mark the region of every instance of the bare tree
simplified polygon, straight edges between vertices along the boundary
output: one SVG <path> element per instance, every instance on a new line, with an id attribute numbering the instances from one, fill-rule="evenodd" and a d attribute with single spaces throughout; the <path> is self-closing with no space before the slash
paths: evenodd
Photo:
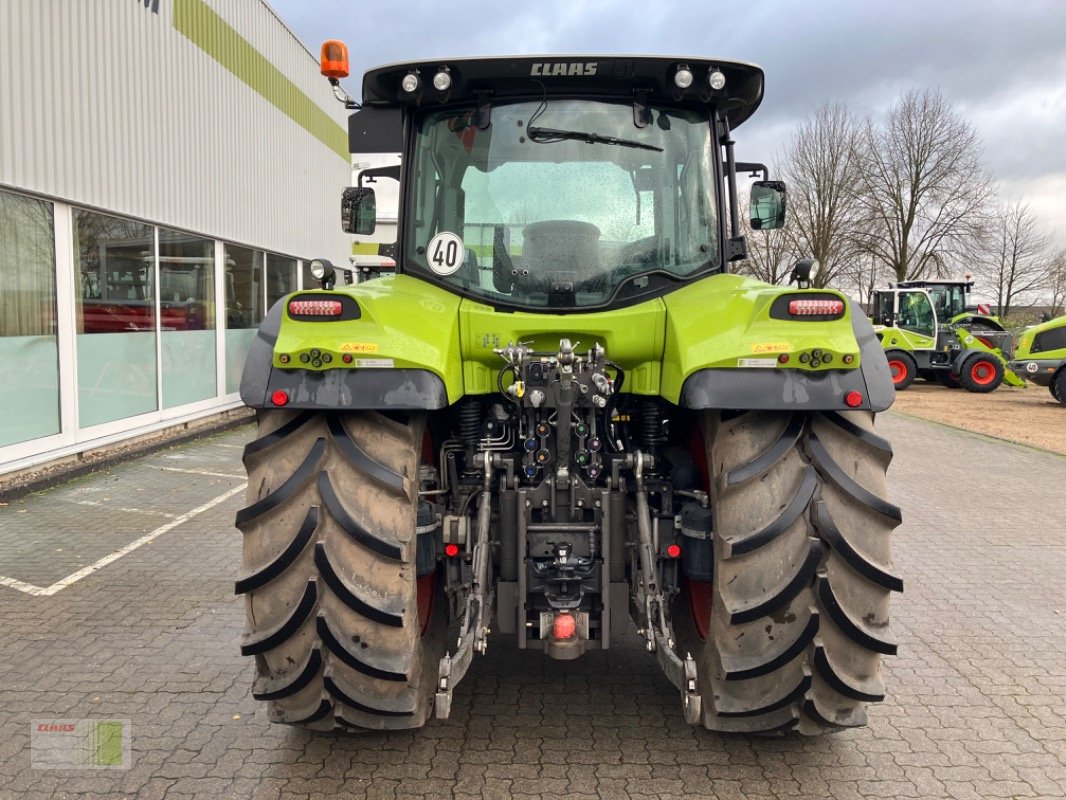
<path id="1" fill-rule="evenodd" d="M 786 150 L 782 174 L 788 185 L 791 222 L 790 233 L 794 240 L 796 251 L 809 255 L 818 260 L 820 268 L 813 278 L 813 285 L 823 287 L 837 279 L 841 272 L 859 254 L 859 240 L 856 235 L 864 222 L 864 210 L 860 196 L 860 171 L 863 140 L 861 127 L 846 106 L 825 104 L 817 109 L 794 133 Z"/>
<path id="2" fill-rule="evenodd" d="M 1049 309 L 1052 316 L 1066 315 L 1066 250 L 1059 250 L 1050 261 L 1048 272 L 1047 288 L 1050 294 L 1050 305 Z"/>
<path id="3" fill-rule="evenodd" d="M 879 286 L 883 288 L 889 280 L 885 273 L 885 266 L 874 257 L 864 254 L 857 254 L 850 257 L 846 265 L 841 268 L 838 274 L 837 282 L 843 290 L 853 293 L 860 303 L 868 307 L 872 300 L 874 292 Z"/>
<path id="4" fill-rule="evenodd" d="M 1027 204 L 1017 201 L 1004 207 L 995 219 L 990 235 L 990 247 L 986 257 L 982 262 L 983 269 L 989 281 L 989 292 L 994 292 L 997 300 L 998 312 L 1001 316 L 1008 316 L 1012 308 L 1021 297 L 1047 287 L 1051 264 L 1050 249 L 1051 235 L 1040 228 L 1037 219 Z"/>
<path id="5" fill-rule="evenodd" d="M 949 271 L 952 263 L 966 259 L 979 248 L 992 188 L 981 162 L 981 147 L 973 127 L 959 116 L 938 92 L 929 89 L 904 93 L 880 127 L 867 119 L 862 164 L 863 198 L 871 229 L 863 234 L 865 249 L 889 268 L 897 280 L 915 279 Z"/>
<path id="6" fill-rule="evenodd" d="M 789 274 L 795 261 L 794 248 L 787 228 L 772 230 L 747 232 L 748 257 L 741 265 L 741 271 L 767 283 L 778 284 Z"/>

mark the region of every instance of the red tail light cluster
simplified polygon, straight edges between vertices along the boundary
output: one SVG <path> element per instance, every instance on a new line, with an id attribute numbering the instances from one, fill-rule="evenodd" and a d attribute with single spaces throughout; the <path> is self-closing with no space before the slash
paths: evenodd
<path id="1" fill-rule="evenodd" d="M 343 310 L 341 301 L 335 300 L 322 300 L 296 299 L 289 302 L 288 311 L 291 316 L 340 316 Z"/>
<path id="2" fill-rule="evenodd" d="M 788 308 L 790 316 L 812 316 L 841 315 L 844 311 L 844 301 L 837 299 L 794 299 L 789 301 Z"/>

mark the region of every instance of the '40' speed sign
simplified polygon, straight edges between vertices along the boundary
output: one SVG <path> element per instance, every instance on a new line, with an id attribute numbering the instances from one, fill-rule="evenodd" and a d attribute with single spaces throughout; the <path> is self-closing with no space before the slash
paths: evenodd
<path id="1" fill-rule="evenodd" d="M 438 275 L 447 276 L 456 272 L 463 263 L 465 256 L 465 248 L 461 237 L 454 233 L 448 232 L 442 232 L 435 235 L 430 241 L 427 251 L 427 258 L 430 269 Z"/>

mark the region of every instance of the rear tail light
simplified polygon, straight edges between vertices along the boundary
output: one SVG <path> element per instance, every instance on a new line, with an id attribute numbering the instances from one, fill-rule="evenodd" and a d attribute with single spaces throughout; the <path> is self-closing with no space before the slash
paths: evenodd
<path id="1" fill-rule="evenodd" d="M 556 640 L 566 640 L 571 639 L 577 635 L 577 622 L 573 615 L 568 612 L 564 611 L 556 614 L 553 620 L 552 631 L 552 638 Z"/>
<path id="2" fill-rule="evenodd" d="M 291 316 L 341 316 L 343 309 L 342 303 L 337 300 L 321 300 L 297 299 L 289 302 L 288 311 Z"/>
<path id="3" fill-rule="evenodd" d="M 789 301 L 788 311 L 791 316 L 827 316 L 831 315 L 838 316 L 844 313 L 844 301 L 837 299 L 794 299 Z"/>

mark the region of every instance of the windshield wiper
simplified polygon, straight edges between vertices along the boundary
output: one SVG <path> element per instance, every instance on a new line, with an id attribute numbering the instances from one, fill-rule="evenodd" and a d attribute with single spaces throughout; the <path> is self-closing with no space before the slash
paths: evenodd
<path id="1" fill-rule="evenodd" d="M 539 127 L 527 127 L 527 133 L 531 141 L 539 143 L 551 143 L 569 140 L 575 140 L 593 144 L 603 144 L 644 149 L 662 152 L 664 148 L 640 142 L 609 136 L 605 136 L 592 132 L 588 132 Z"/>

